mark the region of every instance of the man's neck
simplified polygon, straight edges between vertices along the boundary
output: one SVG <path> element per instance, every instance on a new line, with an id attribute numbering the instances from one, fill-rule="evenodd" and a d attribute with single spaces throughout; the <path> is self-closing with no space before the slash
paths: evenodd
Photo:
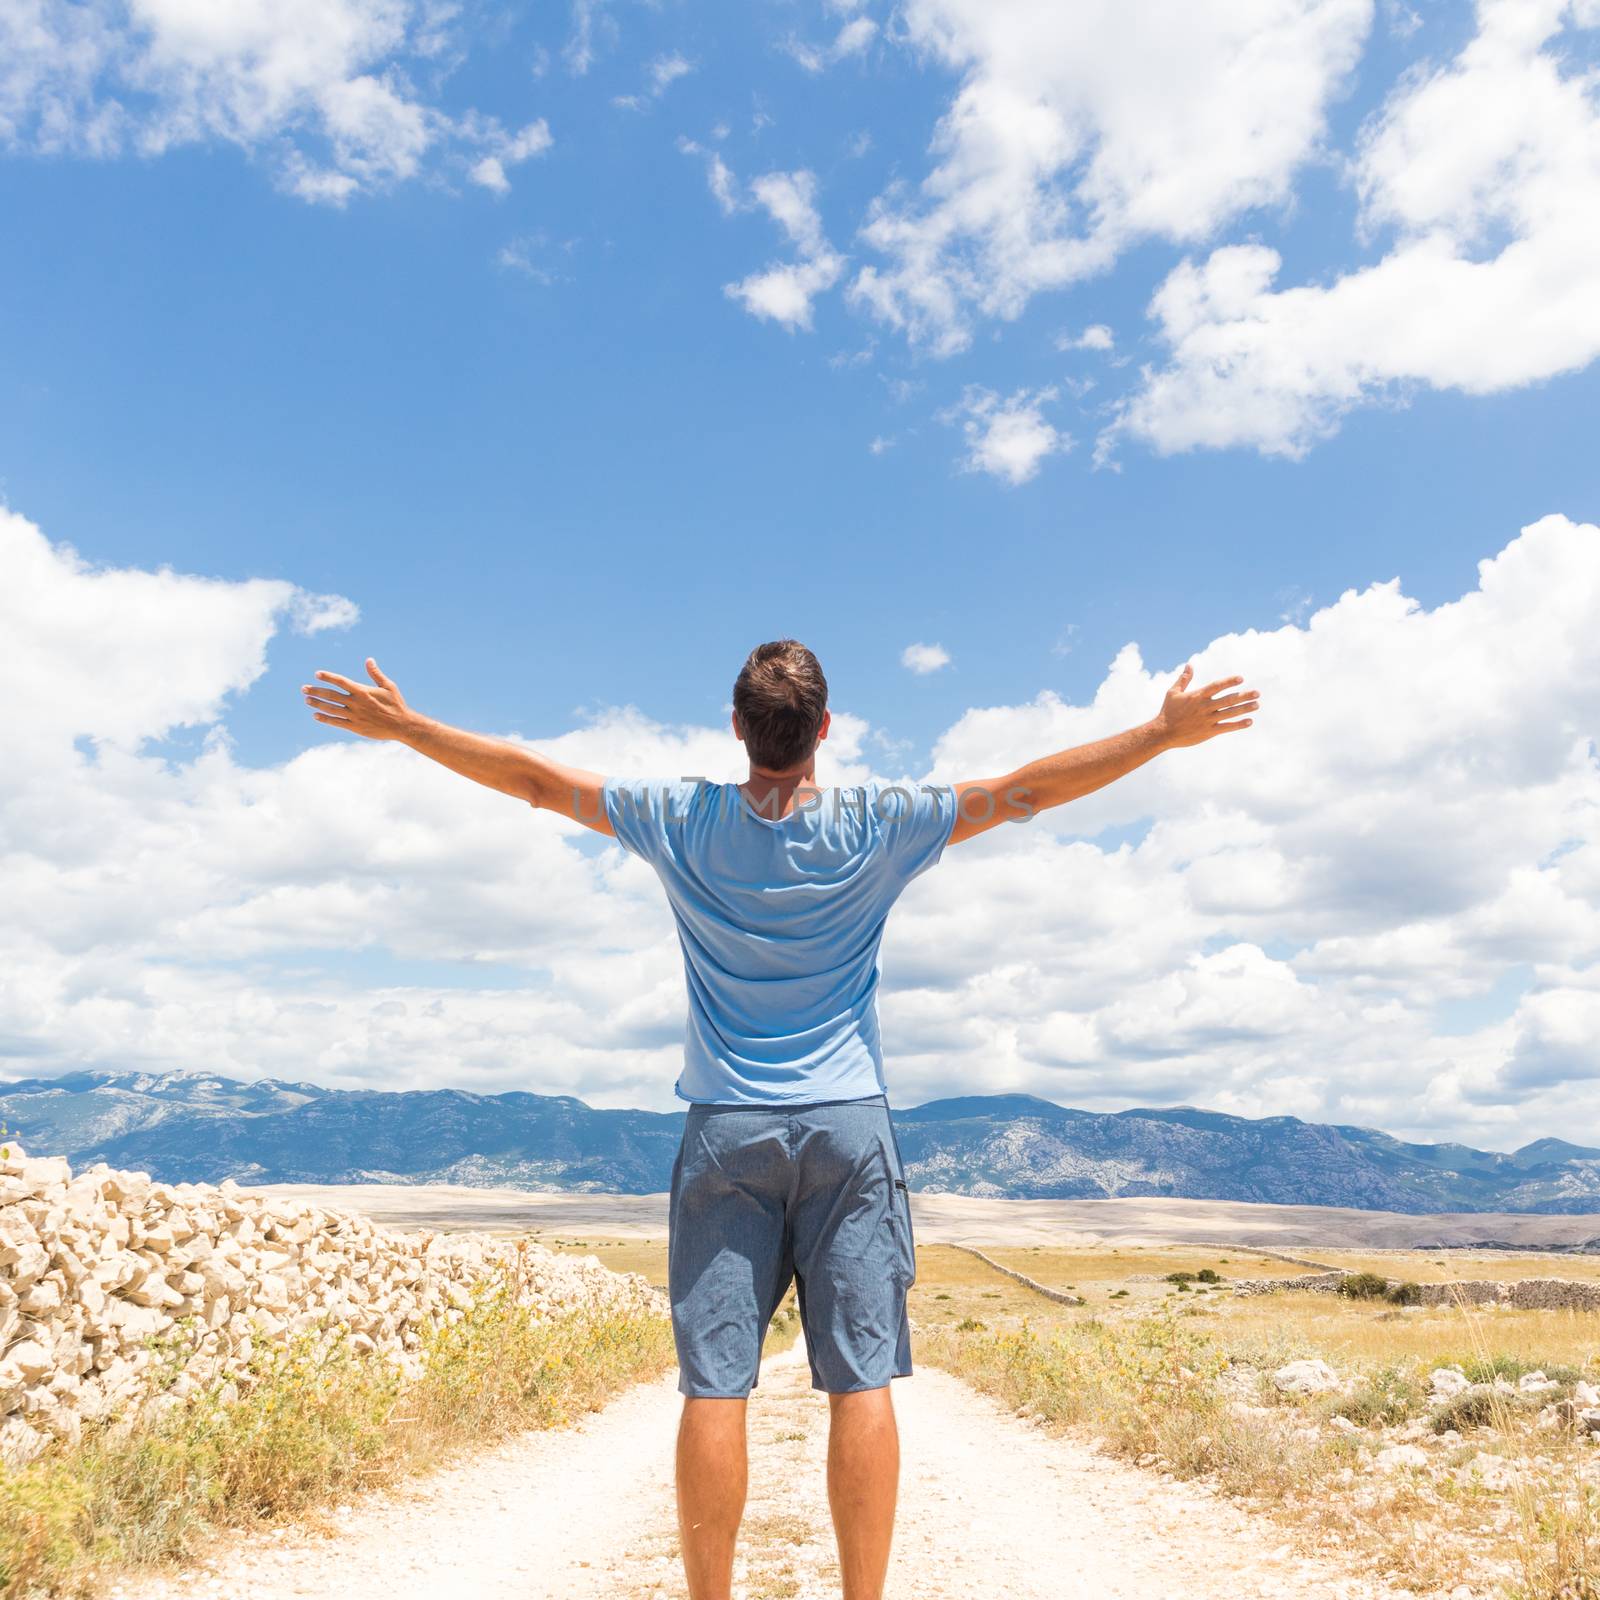
<path id="1" fill-rule="evenodd" d="M 788 815 L 794 808 L 796 791 L 816 788 L 814 759 L 801 771 L 783 774 L 767 772 L 752 766 L 748 777 L 741 787 L 759 816 L 775 819 Z"/>

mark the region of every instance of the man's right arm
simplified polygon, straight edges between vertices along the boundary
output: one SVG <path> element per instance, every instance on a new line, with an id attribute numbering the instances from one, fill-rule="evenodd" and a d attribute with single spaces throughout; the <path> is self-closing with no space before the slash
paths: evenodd
<path id="1" fill-rule="evenodd" d="M 429 718 L 408 706 L 395 683 L 369 657 L 366 666 L 373 681 L 370 686 L 325 670 L 316 673 L 322 684 L 302 686 L 306 700 L 317 720 L 372 739 L 400 742 L 464 777 L 543 809 L 567 816 L 598 832 L 615 836 L 603 799 L 604 776 L 563 764 L 508 741 L 475 734 Z"/>
<path id="2" fill-rule="evenodd" d="M 1161 710 L 1149 722 L 1109 737 L 1048 755 L 1001 777 L 956 784 L 957 814 L 949 844 L 959 843 L 1004 822 L 1025 820 L 1040 811 L 1092 793 L 1139 767 L 1164 751 L 1201 743 L 1217 735 L 1249 727 L 1260 698 L 1255 690 L 1239 688 L 1241 677 L 1219 680 L 1191 692 L 1192 666 L 1186 666 L 1165 696 Z"/>

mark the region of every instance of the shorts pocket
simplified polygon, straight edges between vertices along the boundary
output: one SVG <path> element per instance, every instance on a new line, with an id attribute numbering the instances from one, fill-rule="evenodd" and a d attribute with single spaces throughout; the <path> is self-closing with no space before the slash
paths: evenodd
<path id="1" fill-rule="evenodd" d="M 914 1285 L 917 1275 L 914 1234 L 910 1211 L 909 1190 L 905 1180 L 892 1176 L 889 1221 L 894 1244 L 893 1270 L 897 1280 L 904 1289 Z"/>

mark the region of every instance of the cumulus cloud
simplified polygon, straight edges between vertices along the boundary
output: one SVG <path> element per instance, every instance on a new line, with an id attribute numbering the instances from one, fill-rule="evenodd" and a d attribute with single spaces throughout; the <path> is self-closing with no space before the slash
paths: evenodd
<path id="1" fill-rule="evenodd" d="M 961 417 L 968 450 L 963 464 L 966 470 L 987 472 L 1015 486 L 1033 479 L 1046 457 L 1070 448 L 1073 440 L 1045 419 L 1042 408 L 1057 398 L 1056 389 L 1020 390 L 1005 398 L 981 386 L 969 386 L 959 405 L 946 415 L 947 420 Z"/>
<path id="2" fill-rule="evenodd" d="M 815 202 L 816 182 L 814 175 L 804 170 L 790 173 L 774 172 L 755 179 L 750 186 L 752 197 L 787 234 L 796 251 L 796 261 L 775 264 L 725 287 L 725 293 L 758 318 L 775 321 L 791 330 L 813 327 L 813 298 L 834 286 L 844 271 L 844 259 L 828 243 Z"/>
<path id="3" fill-rule="evenodd" d="M 908 892 L 885 942 L 885 1032 L 897 1104 L 943 1093 L 1023 1089 L 1091 1107 L 1187 1101 L 1252 1115 L 1284 1112 L 1505 1146 L 1555 1131 L 1592 1141 L 1600 932 L 1600 765 L 1594 744 L 1593 685 L 1600 676 L 1600 528 L 1549 515 L 1483 562 L 1470 592 L 1428 610 L 1392 579 L 1350 591 L 1298 621 L 1203 642 L 1191 658 L 1201 678 L 1243 672 L 1264 698 L 1251 733 L 1164 756 L 1102 793 L 954 850 Z M 343 614 L 340 603 L 282 583 L 94 566 L 10 512 L 0 519 L 0 691 L 13 711 L 13 760 L 0 768 L 0 899 L 28 913 L 0 924 L 0 1047 L 17 1071 L 128 1063 L 300 1076 L 345 1085 L 520 1087 L 668 1107 L 684 1016 L 679 955 L 657 885 L 644 865 L 584 831 L 470 785 L 399 747 L 352 740 L 308 721 L 302 753 L 272 766 L 239 760 L 222 720 L 240 693 L 298 693 L 264 673 L 276 629 Z M 977 779 L 1148 718 L 1181 662 L 1153 666 L 1128 644 L 1082 704 L 1053 695 L 969 710 L 937 742 L 931 772 L 878 772 L 892 779 Z M 560 758 L 620 775 L 741 776 L 740 748 L 724 727 L 670 726 L 625 706 L 531 740 Z M 896 747 L 841 708 L 826 748 L 826 781 L 858 781 Z M 1439 1008 L 1480 1002 L 1514 972 L 1528 979 L 1514 1007 L 1462 1031 Z M 178 728 L 211 730 L 197 749 L 162 744 Z"/>
<path id="4" fill-rule="evenodd" d="M 961 76 L 960 87 L 933 135 L 934 166 L 917 191 L 893 187 L 877 200 L 861 236 L 885 261 L 861 268 L 849 290 L 854 301 L 936 353 L 949 354 L 968 345 L 975 316 L 1016 317 L 1035 294 L 1099 274 L 1140 239 L 1199 241 L 1248 210 L 1287 201 L 1295 171 L 1318 152 L 1329 105 L 1355 64 L 1372 20 L 1372 0 L 1257 0 L 1218 8 L 1167 0 L 1152 7 L 1098 0 L 1062 5 L 1029 0 L 909 0 L 902 13 L 911 46 Z"/>
<path id="5" fill-rule="evenodd" d="M 1585 368 L 1600 352 L 1600 107 L 1577 34 L 1600 27 L 1600 11 L 1572 0 L 1479 0 L 1477 31 L 1451 61 L 1405 78 L 1364 131 L 1351 171 L 1366 235 L 1393 239 L 1380 260 L 1321 282 L 1280 288 L 1279 252 L 1260 244 L 1230 245 L 1176 267 L 1149 307 L 1170 358 L 1152 370 L 1125 409 L 1119 426 L 1167 453 L 1202 446 L 1252 446 L 1268 454 L 1300 456 L 1352 407 L 1421 386 L 1483 395 Z"/>
<path id="6" fill-rule="evenodd" d="M 939 644 L 912 643 L 901 654 L 901 664 L 916 675 L 928 675 L 950 664 L 951 658 L 948 652 Z"/>
<path id="7" fill-rule="evenodd" d="M 95 566 L 66 544 L 52 545 L 39 528 L 17 513 L 0 506 L 0 630 L 9 645 L 0 656 L 0 688 L 14 751 L 32 761 L 65 758 L 77 737 L 129 749 L 179 728 L 215 723 L 229 697 L 248 688 L 266 670 L 266 645 L 283 620 L 307 635 L 352 625 L 360 615 L 354 603 L 339 595 L 309 593 L 284 580 L 258 579 L 232 583 L 171 572 Z"/>
<path id="8" fill-rule="evenodd" d="M 0 144 L 47 154 L 108 158 L 129 152 L 152 156 L 183 145 L 227 143 L 263 157 L 283 188 L 308 200 L 333 204 L 416 177 L 434 152 L 449 151 L 464 159 L 473 180 L 498 189 L 508 158 L 498 124 L 473 114 L 455 120 L 417 94 L 408 69 L 433 62 L 447 44 L 439 7 L 416 0 L 325 0 L 287 5 L 251 0 L 224 6 L 187 6 L 152 0 L 28 0 L 0 10 Z"/>

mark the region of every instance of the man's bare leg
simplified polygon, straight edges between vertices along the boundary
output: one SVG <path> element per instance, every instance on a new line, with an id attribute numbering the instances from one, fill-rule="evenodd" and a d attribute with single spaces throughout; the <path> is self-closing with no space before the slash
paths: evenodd
<path id="1" fill-rule="evenodd" d="M 733 1554 L 747 1493 L 746 1399 L 686 1397 L 680 1419 L 676 1458 L 677 1500 L 682 1555 L 691 1600 L 731 1600 Z"/>
<path id="2" fill-rule="evenodd" d="M 831 1413 L 828 1466 L 828 1492 L 840 1554 L 844 1600 L 881 1600 L 890 1553 L 896 1507 L 899 1467 L 898 1433 L 889 1385 L 877 1389 L 829 1396 Z"/>

